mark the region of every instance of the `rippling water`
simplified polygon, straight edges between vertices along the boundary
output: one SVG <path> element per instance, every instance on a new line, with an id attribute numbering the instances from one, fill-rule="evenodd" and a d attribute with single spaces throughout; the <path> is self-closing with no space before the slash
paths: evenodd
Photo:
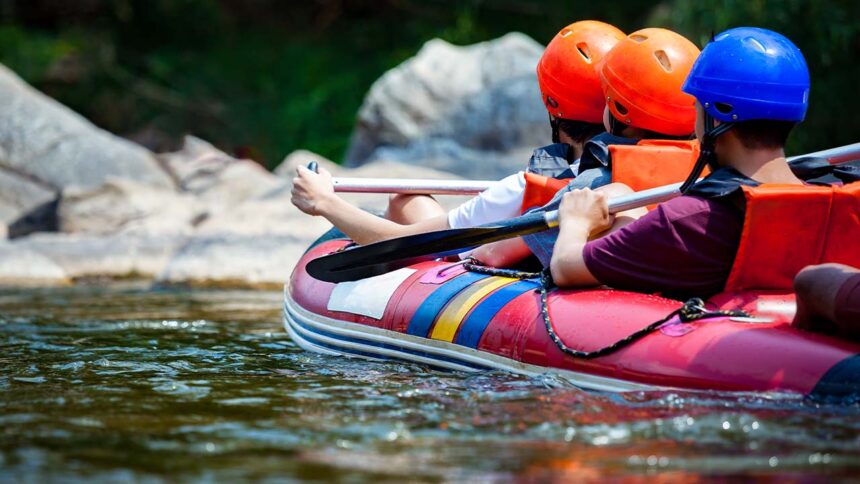
<path id="1" fill-rule="evenodd" d="M 664 476 L 670 478 L 729 476 L 848 479 L 860 471 L 860 403 L 827 404 L 776 394 L 651 393 L 599 394 L 582 391 L 555 377 L 529 378 L 503 374 L 438 373 L 419 366 L 343 359 L 303 352 L 290 342 L 280 323 L 281 294 L 263 292 L 153 290 L 127 285 L 43 290 L 0 290 L 0 480 L 177 480 L 278 479 L 426 481 L 463 480 L 534 480 Z"/>

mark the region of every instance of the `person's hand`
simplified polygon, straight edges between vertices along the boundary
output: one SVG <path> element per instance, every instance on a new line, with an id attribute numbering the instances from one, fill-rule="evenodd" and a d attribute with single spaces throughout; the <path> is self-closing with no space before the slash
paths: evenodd
<path id="1" fill-rule="evenodd" d="M 559 219 L 560 225 L 573 224 L 580 226 L 590 234 L 598 233 L 609 229 L 612 225 L 614 217 L 609 214 L 608 208 L 607 195 L 603 192 L 586 188 L 574 190 L 565 194 L 562 199 L 559 210 Z"/>
<path id="2" fill-rule="evenodd" d="M 320 166 L 318 174 L 302 166 L 298 166 L 296 177 L 293 180 L 293 187 L 291 193 L 291 201 L 298 209 L 307 214 L 312 215 L 323 215 L 323 208 L 326 201 L 336 196 L 334 190 L 331 173 Z"/>

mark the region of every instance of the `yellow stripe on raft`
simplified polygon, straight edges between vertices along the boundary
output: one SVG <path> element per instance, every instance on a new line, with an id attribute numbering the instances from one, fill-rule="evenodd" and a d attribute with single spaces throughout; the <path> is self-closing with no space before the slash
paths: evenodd
<path id="1" fill-rule="evenodd" d="M 448 304 L 437 320 L 430 337 L 437 340 L 452 342 L 462 321 L 472 308 L 476 305 L 486 296 L 499 288 L 517 281 L 517 279 L 500 277 L 491 277 L 481 281 L 465 290 L 452 300 Z"/>

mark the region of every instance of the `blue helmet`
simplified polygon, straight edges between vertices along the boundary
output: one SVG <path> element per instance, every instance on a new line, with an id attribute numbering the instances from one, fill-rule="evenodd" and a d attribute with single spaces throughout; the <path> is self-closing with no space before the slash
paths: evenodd
<path id="1" fill-rule="evenodd" d="M 761 119 L 799 122 L 803 120 L 807 111 L 810 80 L 807 65 L 801 52 L 789 39 L 778 33 L 765 29 L 749 27 L 740 27 L 728 30 L 716 36 L 704 49 L 690 71 L 682 90 L 696 98 L 712 118 L 725 122 Z"/>

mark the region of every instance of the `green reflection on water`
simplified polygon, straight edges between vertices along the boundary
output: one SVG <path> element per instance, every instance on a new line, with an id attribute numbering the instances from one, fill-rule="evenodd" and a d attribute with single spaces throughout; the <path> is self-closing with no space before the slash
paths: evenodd
<path id="1" fill-rule="evenodd" d="M 426 480 L 562 479 L 662 474 L 668 477 L 716 476 L 850 477 L 860 469 L 860 407 L 857 403 L 824 406 L 786 395 L 735 395 L 666 393 L 598 394 L 581 391 L 553 377 L 527 378 L 504 374 L 439 373 L 419 366 L 344 359 L 305 353 L 290 342 L 280 323 L 281 294 L 270 292 L 154 290 L 133 284 L 44 290 L 0 290 L 0 481 L 86 478 L 103 480 L 218 479 Z"/>

